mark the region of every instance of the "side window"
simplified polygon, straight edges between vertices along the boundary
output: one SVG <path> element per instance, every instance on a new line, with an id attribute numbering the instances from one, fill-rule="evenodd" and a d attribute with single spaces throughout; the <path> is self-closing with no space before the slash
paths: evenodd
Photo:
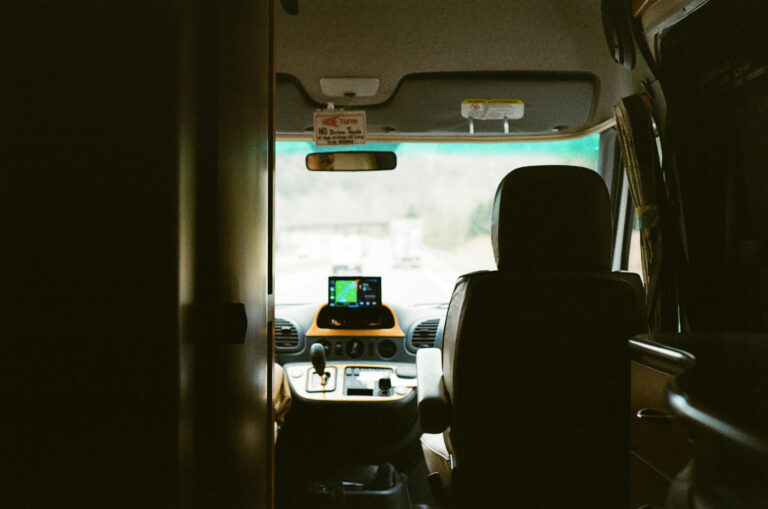
<path id="1" fill-rule="evenodd" d="M 626 271 L 638 273 L 642 276 L 642 263 L 640 239 L 640 231 L 638 227 L 638 221 L 633 212 L 631 223 L 631 229 L 629 233 L 630 237 L 629 242 L 629 248 Z M 632 211 L 634 211 L 634 204 L 632 204 Z"/>

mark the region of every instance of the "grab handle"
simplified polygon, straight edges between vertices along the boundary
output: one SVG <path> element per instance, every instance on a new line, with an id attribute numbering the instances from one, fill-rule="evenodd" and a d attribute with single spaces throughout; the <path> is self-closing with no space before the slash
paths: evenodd
<path id="1" fill-rule="evenodd" d="M 638 410 L 636 416 L 640 419 L 649 421 L 660 422 L 666 422 L 674 419 L 674 415 L 664 411 L 652 408 L 643 408 Z"/>

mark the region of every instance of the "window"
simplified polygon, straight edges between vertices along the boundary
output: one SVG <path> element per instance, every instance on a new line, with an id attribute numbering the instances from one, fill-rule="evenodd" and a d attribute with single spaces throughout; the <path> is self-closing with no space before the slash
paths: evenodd
<path id="1" fill-rule="evenodd" d="M 318 302 L 327 299 L 327 276 L 332 275 L 382 276 L 382 297 L 384 301 L 405 304 L 445 303 L 449 300 L 456 278 L 463 273 L 484 269 L 495 269 L 490 237 L 491 206 L 497 185 L 508 172 L 517 167 L 541 164 L 573 164 L 597 170 L 599 134 L 569 141 L 523 143 L 368 143 L 364 150 L 392 150 L 397 154 L 398 166 L 394 171 L 370 172 L 310 172 L 305 169 L 305 154 L 319 150 L 310 142 L 278 141 L 276 147 L 276 245 L 275 282 L 276 300 L 278 304 Z"/>
<path id="2" fill-rule="evenodd" d="M 634 272 L 643 276 L 640 237 L 640 231 L 638 227 L 638 221 L 633 212 L 632 227 L 630 234 L 630 239 L 628 263 L 627 270 L 631 272 Z"/>

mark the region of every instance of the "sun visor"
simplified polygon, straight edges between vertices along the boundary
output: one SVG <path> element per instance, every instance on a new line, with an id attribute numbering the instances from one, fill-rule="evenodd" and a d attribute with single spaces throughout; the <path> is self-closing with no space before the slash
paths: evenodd
<path id="1" fill-rule="evenodd" d="M 433 73 L 408 75 L 403 78 L 392 97 L 382 104 L 355 108 L 366 110 L 369 133 L 383 133 L 440 136 L 468 135 L 471 129 L 474 135 L 505 135 L 505 130 L 510 135 L 541 135 L 580 130 L 591 124 L 597 88 L 597 80 L 592 74 L 482 72 L 484 73 Z M 297 79 L 289 75 L 278 74 L 276 86 L 276 121 L 278 134 L 300 134 L 311 133 L 313 129 L 313 112 L 325 106 L 311 100 Z M 525 112 L 520 118 L 501 119 L 493 117 L 466 119 L 467 101 L 519 101 Z M 465 116 L 461 115 L 463 103 Z"/>

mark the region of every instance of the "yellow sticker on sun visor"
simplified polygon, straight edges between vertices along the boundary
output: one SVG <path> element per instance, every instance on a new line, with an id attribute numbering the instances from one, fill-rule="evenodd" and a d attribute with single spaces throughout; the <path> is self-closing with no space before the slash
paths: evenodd
<path id="1" fill-rule="evenodd" d="M 524 104 L 522 100 L 516 99 L 464 99 L 461 104 L 461 117 L 482 120 L 521 119 L 524 114 Z"/>

